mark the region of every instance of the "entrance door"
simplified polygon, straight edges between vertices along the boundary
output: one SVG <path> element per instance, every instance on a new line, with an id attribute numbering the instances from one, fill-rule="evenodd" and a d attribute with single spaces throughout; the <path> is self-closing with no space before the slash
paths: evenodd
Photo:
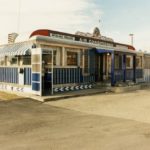
<path id="1" fill-rule="evenodd" d="M 43 95 L 48 95 L 53 94 L 53 86 L 52 88 L 53 84 L 53 64 L 52 57 L 52 53 L 46 53 L 42 54 L 42 91 Z"/>
<path id="2" fill-rule="evenodd" d="M 97 68 L 96 66 L 97 70 L 97 81 L 100 82 L 104 81 L 108 81 L 110 80 L 111 72 L 111 55 L 106 53 L 102 53 L 104 54 L 99 54 L 97 57 Z"/>

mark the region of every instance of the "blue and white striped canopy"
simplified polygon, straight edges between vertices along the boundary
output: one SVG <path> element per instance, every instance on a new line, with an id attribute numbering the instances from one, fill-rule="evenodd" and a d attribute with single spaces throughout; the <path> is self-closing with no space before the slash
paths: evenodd
<path id="1" fill-rule="evenodd" d="M 31 50 L 33 43 L 29 42 L 25 42 L 23 43 L 18 43 L 2 46 L 4 47 L 0 47 L 0 57 L 9 56 L 16 56 L 27 55 L 31 55 Z"/>

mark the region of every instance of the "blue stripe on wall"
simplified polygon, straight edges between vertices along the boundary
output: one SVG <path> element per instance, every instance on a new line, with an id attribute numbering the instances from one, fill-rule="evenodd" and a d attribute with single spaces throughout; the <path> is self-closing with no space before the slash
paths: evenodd
<path id="1" fill-rule="evenodd" d="M 36 83 L 32 82 L 32 90 L 36 91 L 40 91 L 40 83 Z"/>
<path id="2" fill-rule="evenodd" d="M 32 81 L 36 81 L 40 82 L 40 74 L 38 73 L 32 73 Z"/>

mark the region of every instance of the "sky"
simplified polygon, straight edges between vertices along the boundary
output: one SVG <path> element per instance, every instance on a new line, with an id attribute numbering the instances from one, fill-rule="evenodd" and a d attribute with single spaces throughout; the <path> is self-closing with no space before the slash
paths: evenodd
<path id="1" fill-rule="evenodd" d="M 131 44 L 131 39 L 129 35 L 130 33 L 134 33 L 134 47 L 138 50 L 150 51 L 150 10 L 149 8 L 150 4 L 150 0 L 99 0 L 0 0 L 0 44 L 7 43 L 7 37 L 8 33 L 16 32 L 19 33 L 19 38 L 18 36 L 17 41 L 28 40 L 29 36 L 34 30 L 41 29 L 48 29 L 71 33 L 75 33 L 77 31 L 89 32 L 93 32 L 94 27 L 99 27 L 102 35 L 110 37 L 114 39 L 114 41 L 129 44 Z"/>

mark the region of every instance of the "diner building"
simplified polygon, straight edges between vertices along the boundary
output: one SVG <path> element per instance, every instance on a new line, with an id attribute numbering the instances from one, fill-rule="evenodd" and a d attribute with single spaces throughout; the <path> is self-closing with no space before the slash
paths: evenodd
<path id="1" fill-rule="evenodd" d="M 99 84 L 110 86 L 117 86 L 117 84 L 123 84 L 131 82 L 136 83 L 144 82 L 144 57 L 147 57 L 142 53 L 137 52 L 133 46 L 116 42 L 112 39 L 101 35 L 100 30 L 96 27 L 91 35 L 91 33 L 76 32 L 75 34 L 71 34 L 62 32 L 44 29 L 34 31 L 30 36 L 28 40 L 23 42 L 14 42 L 4 45 L 0 45 L 0 90 L 15 91 L 29 93 L 41 96 L 54 94 L 59 92 L 63 92 L 86 89 L 91 88 Z"/>

